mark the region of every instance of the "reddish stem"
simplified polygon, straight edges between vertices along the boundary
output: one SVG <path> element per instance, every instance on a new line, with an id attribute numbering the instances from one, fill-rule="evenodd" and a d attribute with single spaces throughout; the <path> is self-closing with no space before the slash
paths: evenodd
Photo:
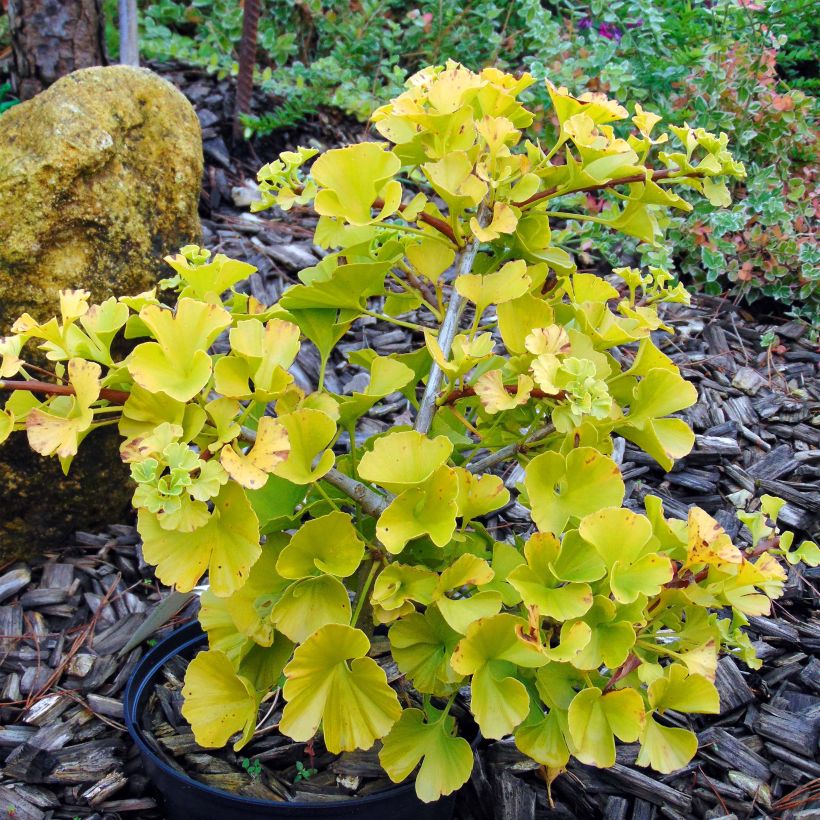
<path id="1" fill-rule="evenodd" d="M 476 396 L 475 388 L 470 387 L 466 387 L 452 391 L 444 397 L 440 404 L 443 405 L 449 405 L 463 398 Z M 557 393 L 548 393 L 537 388 L 530 392 L 531 398 L 542 399 L 551 399 L 560 400 L 565 398 L 565 391 L 560 391 Z M 504 390 L 512 395 L 517 395 L 517 385 L 504 385 Z"/>
<path id="2" fill-rule="evenodd" d="M 626 177 L 611 180 L 606 183 L 588 186 L 565 192 L 561 195 L 582 192 L 589 192 L 611 188 L 621 185 L 639 182 L 655 181 L 667 178 L 681 170 L 676 168 L 657 170 L 647 169 L 652 174 L 648 177 L 644 174 L 637 174 Z M 552 196 L 557 192 L 558 188 L 553 188 L 535 194 L 523 201 L 512 203 L 515 207 L 522 208 Z M 697 172 L 692 172 L 687 176 L 703 176 Z"/>
<path id="3" fill-rule="evenodd" d="M 35 393 L 58 395 L 75 395 L 75 388 L 70 385 L 57 385 L 35 380 L 0 380 L 0 390 L 23 390 Z M 130 392 L 103 388 L 100 391 L 99 398 L 115 404 L 123 404 L 128 400 Z"/>

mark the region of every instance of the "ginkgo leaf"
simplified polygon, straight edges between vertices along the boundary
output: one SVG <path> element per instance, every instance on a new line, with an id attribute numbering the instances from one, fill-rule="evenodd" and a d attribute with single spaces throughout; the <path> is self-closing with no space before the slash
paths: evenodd
<path id="1" fill-rule="evenodd" d="M 316 196 L 314 206 L 318 214 L 343 219 L 354 225 L 367 225 L 384 219 L 394 213 L 401 203 L 402 186 L 394 178 L 401 166 L 400 159 L 383 144 L 371 142 L 363 142 L 343 148 L 328 150 L 315 161 L 311 169 L 311 175 L 320 188 Z M 375 218 L 371 213 L 379 196 L 384 200 L 379 213 Z"/>
<path id="2" fill-rule="evenodd" d="M 219 597 L 228 596 L 244 584 L 251 568 L 261 553 L 257 518 L 242 488 L 232 481 L 223 486 L 215 499 L 213 512 L 205 525 L 189 533 L 163 529 L 155 515 L 142 508 L 138 514 L 138 530 L 143 540 L 143 551 L 146 561 L 156 566 L 157 577 L 165 584 L 175 586 L 179 591 L 186 592 L 194 588 L 207 570 L 212 591 Z"/>
<path id="3" fill-rule="evenodd" d="M 74 396 L 58 396 L 42 407 L 34 407 L 28 412 L 25 421 L 29 444 L 34 451 L 44 456 L 55 455 L 61 458 L 70 458 L 76 454 L 81 440 L 90 428 L 94 418 L 90 405 L 97 400 L 100 390 L 100 380 L 101 368 L 99 364 L 81 359 L 71 359 L 68 364 L 68 379 L 75 392 Z"/>
<path id="4" fill-rule="evenodd" d="M 456 672 L 472 676 L 472 709 L 484 737 L 498 739 L 511 732 L 528 715 L 530 699 L 526 687 L 516 676 L 516 667 L 536 668 L 548 662 L 538 649 L 518 638 L 515 628 L 526 629 L 527 623 L 522 619 L 506 612 L 474 622 L 468 629 L 466 637 L 459 642 L 452 656 L 451 665 Z"/>
<path id="5" fill-rule="evenodd" d="M 613 670 L 625 661 L 636 640 L 635 631 L 630 621 L 618 618 L 618 608 L 610 599 L 601 595 L 595 595 L 592 608 L 585 613 L 583 622 L 590 628 L 590 639 L 572 659 L 572 665 L 581 670 L 598 669 L 602 664 Z"/>
<path id="6" fill-rule="evenodd" d="M 414 601 L 424 604 L 432 603 L 432 597 L 439 580 L 437 574 L 420 566 L 391 563 L 386 566 L 376 578 L 371 595 L 371 601 L 387 610 L 394 610 L 404 606 L 407 601 Z"/>
<path id="7" fill-rule="evenodd" d="M 361 478 L 378 484 L 391 492 L 398 493 L 405 489 L 423 484 L 444 464 L 452 452 L 453 444 L 444 436 L 429 438 L 415 431 L 400 431 L 376 438 L 372 450 L 365 452 L 359 463 L 358 471 Z"/>
<path id="8" fill-rule="evenodd" d="M 206 598 L 212 604 L 223 606 L 239 632 L 261 646 L 271 646 L 274 638 L 274 626 L 270 616 L 272 606 L 288 586 L 290 582 L 279 575 L 276 569 L 277 559 L 288 538 L 280 533 L 268 537 L 265 544 L 261 546 L 261 555 L 251 568 L 246 583 L 227 598 L 218 598 L 209 590 L 203 593 L 201 612 L 206 606 Z M 207 628 L 210 639 L 211 629 Z"/>
<path id="9" fill-rule="evenodd" d="M 667 470 L 671 469 L 675 460 L 688 454 L 694 443 L 694 435 L 686 423 L 679 419 L 661 418 L 691 406 L 697 401 L 697 389 L 683 378 L 678 371 L 660 367 L 649 370 L 634 389 L 628 413 L 616 427 L 619 433 L 645 450 Z"/>
<path id="10" fill-rule="evenodd" d="M 221 651 L 210 650 L 200 653 L 191 661 L 186 670 L 183 692 L 182 714 L 191 725 L 197 744 L 207 748 L 223 747 L 228 739 L 238 731 L 242 731 L 242 738 L 234 744 L 234 750 L 239 751 L 250 740 L 256 725 L 258 702 L 256 694 L 249 681 L 236 673 L 229 659 Z"/>
<path id="11" fill-rule="evenodd" d="M 393 500 L 379 517 L 375 534 L 390 553 L 397 554 L 402 551 L 409 541 L 427 534 L 435 545 L 442 547 L 450 542 L 456 527 L 458 482 L 451 467 L 440 467 L 422 487 L 413 487 L 402 492 Z"/>
<path id="12" fill-rule="evenodd" d="M 409 244 L 406 249 L 407 258 L 417 271 L 433 282 L 452 265 L 455 257 L 454 249 L 435 239 L 425 237 L 420 239 L 417 243 Z"/>
<path id="13" fill-rule="evenodd" d="M 703 565 L 719 567 L 726 564 L 739 565 L 743 562 L 743 556 L 739 549 L 733 545 L 730 537 L 716 520 L 710 516 L 702 509 L 693 506 L 689 508 L 688 521 L 688 534 L 687 557 L 684 566 L 688 568 L 699 567 Z"/>
<path id="14" fill-rule="evenodd" d="M 432 802 L 459 789 L 469 779 L 473 765 L 473 753 L 468 742 L 463 738 L 454 735 L 455 719 L 429 706 L 429 715 L 418 709 L 406 709 L 383 742 L 383 746 L 379 753 L 379 761 L 393 782 L 402 782 L 422 762 L 416 777 L 416 795 L 424 802 Z"/>
<path id="15" fill-rule="evenodd" d="M 719 694 L 714 684 L 701 675 L 688 673 L 687 669 L 679 664 L 672 664 L 665 669 L 663 676 L 652 682 L 648 688 L 648 695 L 650 706 L 661 714 L 668 709 L 688 713 L 717 714 L 720 710 Z"/>
<path id="16" fill-rule="evenodd" d="M 251 449 L 245 454 L 239 453 L 230 444 L 223 447 L 220 453 L 220 462 L 230 476 L 245 488 L 253 490 L 264 486 L 269 475 L 277 465 L 287 458 L 290 448 L 287 430 L 280 421 L 269 416 L 263 416 L 259 421 L 256 440 Z"/>
<path id="17" fill-rule="evenodd" d="M 578 693 L 569 705 L 568 726 L 573 744 L 573 754 L 580 762 L 601 767 L 611 767 L 615 762 L 615 736 L 627 743 L 638 739 L 644 727 L 645 717 L 643 699 L 637 691 L 628 688 L 604 693 L 598 687 L 589 687 Z"/>
<path id="18" fill-rule="evenodd" d="M 560 534 L 568 522 L 608 506 L 620 506 L 624 495 L 624 484 L 618 467 L 613 460 L 590 447 L 580 447 L 572 450 L 566 457 L 551 451 L 536 456 L 526 468 L 525 483 L 534 521 L 541 531 Z"/>
<path id="19" fill-rule="evenodd" d="M 284 578 L 297 579 L 324 574 L 328 574 L 343 578 L 352 575 L 358 568 L 364 554 L 364 543 L 359 537 L 349 515 L 338 510 L 303 523 L 279 555 L 276 568 L 278 573 Z"/>
<path id="20" fill-rule="evenodd" d="M 539 710 L 534 712 L 515 729 L 515 744 L 521 752 L 542 765 L 558 770 L 566 766 L 570 756 L 565 736 L 568 732 L 565 716 L 556 708 L 545 714 Z"/>
<path id="21" fill-rule="evenodd" d="M 424 613 L 415 612 L 403 617 L 391 626 L 388 634 L 393 657 L 402 673 L 408 677 L 418 691 L 439 696 L 448 696 L 463 677 L 450 666 L 450 659 L 457 643 L 462 636 L 449 626 L 435 606 L 428 606 Z"/>
<path id="22" fill-rule="evenodd" d="M 519 593 L 527 606 L 536 607 L 540 615 L 562 622 L 584 615 L 592 606 L 593 598 L 591 587 L 585 583 L 561 583 L 550 567 L 561 551 L 561 545 L 552 533 L 535 533 L 528 541 L 525 547 L 526 564 L 517 567 L 508 576 L 508 581 Z"/>
<path id="23" fill-rule="evenodd" d="M 220 306 L 182 297 L 178 302 L 175 313 L 158 305 L 149 305 L 140 310 L 140 318 L 158 341 L 142 343 L 136 347 L 126 361 L 127 368 L 136 383 L 150 392 L 162 392 L 179 401 L 186 402 L 198 394 L 208 383 L 212 369 L 211 359 L 207 351 L 215 339 L 231 322 L 230 314 Z"/>
<path id="24" fill-rule="evenodd" d="M 506 203 L 496 202 L 493 207 L 493 215 L 489 225 L 482 227 L 476 218 L 472 217 L 470 221 L 470 228 L 477 239 L 481 242 L 491 242 L 497 239 L 503 234 L 513 234 L 516 228 L 520 212 Z"/>
<path id="25" fill-rule="evenodd" d="M 609 507 L 586 516 L 580 521 L 578 533 L 585 541 L 593 546 L 608 567 L 610 588 L 615 599 L 622 603 L 633 603 L 639 595 L 654 596 L 673 578 L 673 568 L 670 560 L 653 549 L 653 527 L 648 518 L 623 508 Z"/>
<path id="26" fill-rule="evenodd" d="M 522 354 L 526 352 L 526 339 L 535 328 L 542 328 L 551 325 L 554 320 L 553 308 L 542 299 L 527 293 L 511 301 L 505 302 L 499 305 L 497 310 L 499 330 L 505 346 L 511 354 Z"/>
<path id="27" fill-rule="evenodd" d="M 696 735 L 687 729 L 666 727 L 658 723 L 653 716 L 648 715 L 641 739 L 641 748 L 635 763 L 640 766 L 649 766 L 660 773 L 669 774 L 687 765 L 697 752 L 698 742 Z"/>
<path id="28" fill-rule="evenodd" d="M 293 582 L 283 593 L 271 610 L 271 619 L 278 629 L 291 640 L 298 643 L 303 641 L 316 631 L 328 624 L 347 624 L 351 617 L 350 600 L 346 589 L 339 579 L 331 575 L 320 575 L 303 579 Z"/>
<path id="29" fill-rule="evenodd" d="M 503 378 L 500 370 L 491 370 L 479 377 L 474 386 L 475 393 L 479 398 L 486 412 L 492 415 L 503 411 L 510 410 L 527 403 L 534 385 L 533 379 L 525 374 L 518 374 L 515 392 L 507 391 L 503 383 Z"/>
<path id="30" fill-rule="evenodd" d="M 547 354 L 565 354 L 570 352 L 571 348 L 570 339 L 565 328 L 559 325 L 552 325 L 535 328 L 527 335 L 524 341 L 524 345 L 527 351 L 536 356 Z"/>
<path id="31" fill-rule="evenodd" d="M 285 668 L 286 682 L 283 689 L 286 704 L 279 726 L 280 732 L 298 741 L 308 741 L 313 737 L 321 724 L 326 748 L 334 754 L 357 749 L 369 749 L 376 740 L 385 736 L 399 718 L 402 710 L 395 692 L 387 685 L 386 675 L 374 660 L 366 656 L 371 645 L 363 631 L 345 625 L 329 624 L 316 631 L 295 650 L 294 657 Z"/>
<path id="32" fill-rule="evenodd" d="M 483 199 L 487 191 L 487 184 L 478 178 L 473 172 L 473 163 L 465 151 L 451 151 L 438 161 L 425 163 L 420 167 L 433 188 L 446 203 L 452 212 L 461 212 L 467 208 L 474 207 Z"/>
<path id="33" fill-rule="evenodd" d="M 319 410 L 304 408 L 280 416 L 278 420 L 285 428 L 290 445 L 290 450 L 287 459 L 276 464 L 272 470 L 273 474 L 294 484 L 310 484 L 324 476 L 333 466 L 335 459 L 333 452 L 328 448 L 336 433 L 336 424 L 328 415 Z"/>
<path id="34" fill-rule="evenodd" d="M 479 317 L 490 304 L 500 304 L 514 300 L 526 293 L 532 283 L 527 273 L 526 263 L 522 260 L 516 260 L 507 263 L 498 271 L 487 274 L 462 274 L 455 279 L 455 287 L 459 294 L 468 299 L 476 305 L 476 312 Z"/>
<path id="35" fill-rule="evenodd" d="M 483 516 L 506 505 L 509 501 L 510 497 L 509 491 L 505 488 L 503 480 L 497 476 L 489 474 L 478 476 L 462 468 L 455 468 L 456 476 L 458 480 L 459 488 L 457 499 L 458 513 L 464 523 Z"/>
<path id="36" fill-rule="evenodd" d="M 214 369 L 215 386 L 218 392 L 225 396 L 244 399 L 252 396 L 259 401 L 272 401 L 292 383 L 292 376 L 286 371 L 292 364 L 300 348 L 298 327 L 292 323 L 278 319 L 271 319 L 264 325 L 258 320 L 240 320 L 230 332 L 231 354 L 218 360 Z"/>

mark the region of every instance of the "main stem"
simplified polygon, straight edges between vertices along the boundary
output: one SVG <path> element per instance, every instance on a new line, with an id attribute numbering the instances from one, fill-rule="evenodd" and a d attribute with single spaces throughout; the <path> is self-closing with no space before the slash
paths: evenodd
<path id="1" fill-rule="evenodd" d="M 441 384 L 443 372 L 438 364 L 434 361 L 429 372 L 428 379 L 420 404 L 414 427 L 416 431 L 425 435 L 429 432 L 436 408 L 436 401 Z M 457 331 L 466 300 L 461 296 L 453 285 L 450 301 L 438 337 L 438 344 L 445 360 L 449 357 L 452 343 Z M 474 237 L 459 254 L 454 281 L 459 276 L 470 273 L 480 244 L 478 240 Z M 483 225 L 487 210 L 483 204 L 477 216 L 479 223 Z"/>

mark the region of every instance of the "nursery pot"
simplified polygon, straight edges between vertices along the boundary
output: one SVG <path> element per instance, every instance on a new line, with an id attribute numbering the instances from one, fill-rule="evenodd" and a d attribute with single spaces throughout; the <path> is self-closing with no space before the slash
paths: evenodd
<path id="1" fill-rule="evenodd" d="M 146 773 L 163 796 L 167 820 L 260 820 L 271 818 L 321 818 L 328 820 L 357 817 L 366 820 L 452 820 L 456 796 L 451 795 L 433 803 L 424 803 L 417 798 L 413 781 L 364 796 L 343 800 L 315 802 L 274 802 L 245 797 L 216 789 L 183 774 L 167 765 L 146 742 L 141 726 L 141 714 L 165 663 L 177 654 L 190 659 L 200 650 L 207 647 L 207 638 L 196 621 L 173 632 L 152 648 L 138 664 L 127 684 L 124 695 L 124 709 L 127 728 L 141 755 Z"/>

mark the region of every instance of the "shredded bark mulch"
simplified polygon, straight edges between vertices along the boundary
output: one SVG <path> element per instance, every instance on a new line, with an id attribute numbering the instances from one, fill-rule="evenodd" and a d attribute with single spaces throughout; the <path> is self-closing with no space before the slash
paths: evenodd
<path id="1" fill-rule="evenodd" d="M 78 533 L 58 552 L 0 569 L 0 817 L 33 820 L 53 818 L 162 818 L 162 807 L 123 725 L 122 695 L 126 680 L 154 637 L 123 651 L 150 609 L 167 596 L 142 560 L 137 532 L 127 523 L 114 523 L 101 533 Z M 804 820 L 820 817 L 820 665 L 819 570 L 791 569 L 784 597 L 775 603 L 771 617 L 754 617 L 749 630 L 765 666 L 756 673 L 729 657 L 720 660 L 717 681 L 722 707 L 719 716 L 691 717 L 666 713 L 672 724 L 691 727 L 699 734 L 700 750 L 687 769 L 664 777 L 634 765 L 636 745 L 621 745 L 615 768 L 602 771 L 575 763 L 552 786 L 552 803 L 539 768 L 519 754 L 511 742 L 482 743 L 471 782 L 459 795 L 456 812 L 461 820 L 522 820 L 526 818 L 592 818 L 648 820 L 655 818 L 778 818 Z M 734 507 L 767 492 L 787 499 L 781 521 L 802 536 L 820 537 L 820 351 L 808 339 L 805 324 L 752 314 L 720 298 L 698 297 L 691 307 L 671 306 L 666 317 L 678 334 L 657 334 L 656 341 L 699 389 L 699 402 L 683 414 L 698 434 L 694 451 L 667 474 L 632 444 L 619 439 L 615 450 L 627 485 L 627 505 L 639 509 L 647 492 L 662 496 L 667 514 L 685 517 L 690 504 L 704 507 L 742 544 L 749 539 L 734 517 Z M 248 214 L 255 169 L 282 148 L 311 142 L 329 146 L 362 138 L 363 126 L 330 117 L 233 153 L 228 148 L 231 88 L 201 72 L 170 66 L 163 71 L 190 96 L 203 124 L 207 165 L 202 202 L 204 245 L 255 264 L 259 270 L 243 287 L 267 304 L 295 280 L 295 271 L 316 263 L 322 252 L 311 244 L 312 221 L 297 210 L 282 218 Z M 356 777 L 360 789 L 380 783 L 368 752 L 324 764 L 316 778 L 294 784 L 297 761 L 310 764 L 306 748 L 263 730 L 258 749 L 242 752 L 230 769 L 213 750 L 198 749 L 178 712 L 178 696 L 170 696 L 154 733 L 165 754 L 188 771 L 241 790 L 266 788 L 280 798 L 314 789 L 349 793 Z M 345 352 L 367 344 L 383 355 L 420 343 L 411 331 L 364 321 L 343 341 L 324 382 L 331 391 L 361 390 L 367 378 L 342 357 Z M 357 432 L 366 437 L 409 419 L 407 401 L 397 394 L 372 408 Z M 511 530 L 525 535 L 529 514 L 514 500 L 487 523 L 500 540 Z M 317 382 L 319 355 L 306 343 L 296 364 L 295 376 L 306 388 Z M 194 618 L 197 602 L 193 599 L 162 631 Z M 259 760 L 263 770 L 254 776 L 241 765 L 244 756 Z M 511 491 L 523 476 L 518 467 L 503 475 Z M 760 338 L 773 329 L 780 342 L 763 350 Z"/>

